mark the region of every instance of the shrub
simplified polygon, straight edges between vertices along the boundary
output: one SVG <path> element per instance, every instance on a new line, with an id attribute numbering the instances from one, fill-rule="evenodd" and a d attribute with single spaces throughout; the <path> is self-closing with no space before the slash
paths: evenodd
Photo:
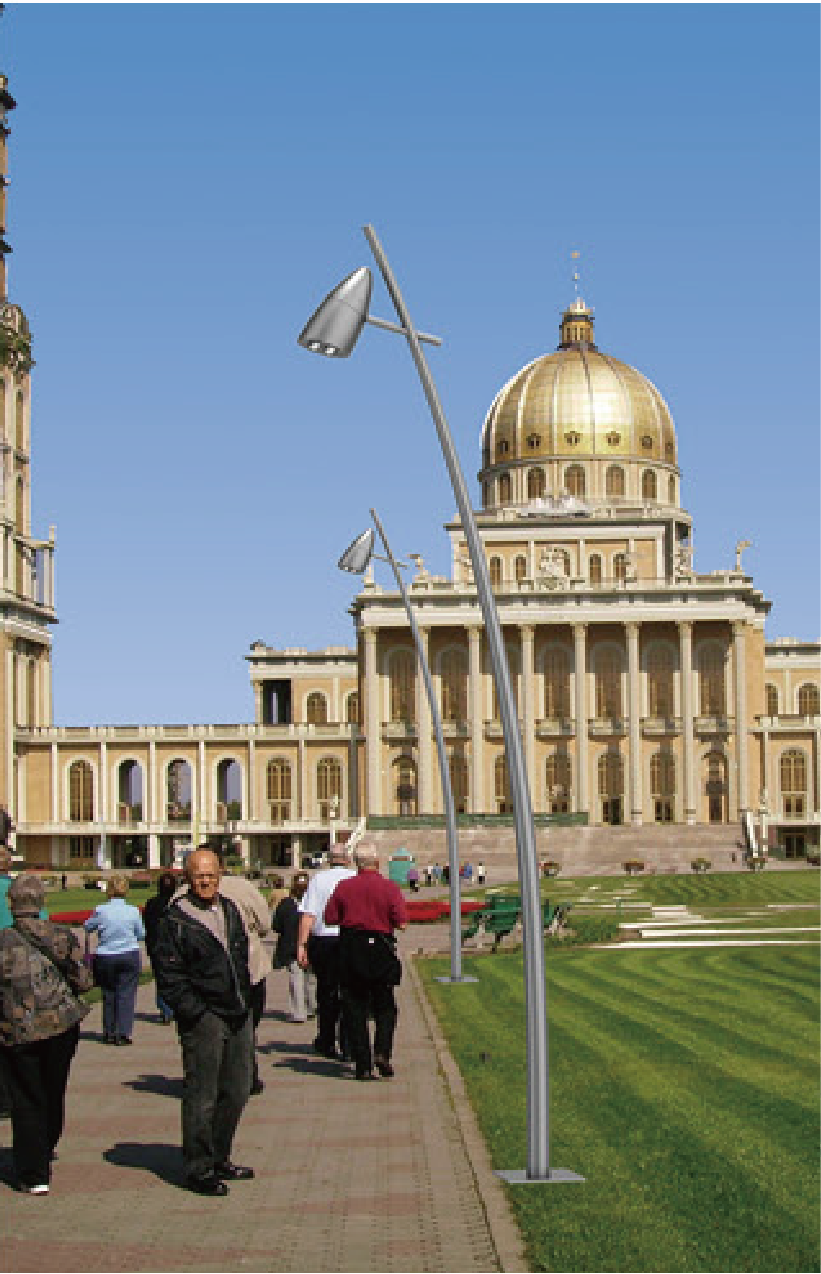
<path id="1" fill-rule="evenodd" d="M 698 857 L 691 861 L 691 867 L 694 872 L 707 872 L 711 867 L 711 860 L 704 857 Z"/>
<path id="2" fill-rule="evenodd" d="M 542 863 L 542 869 L 543 875 L 550 877 L 554 877 L 558 875 L 561 869 L 561 864 L 553 860 L 549 860 Z"/>
<path id="3" fill-rule="evenodd" d="M 626 873 L 630 875 L 644 870 L 644 862 L 640 860 L 628 860 L 623 863 L 623 867 Z"/>

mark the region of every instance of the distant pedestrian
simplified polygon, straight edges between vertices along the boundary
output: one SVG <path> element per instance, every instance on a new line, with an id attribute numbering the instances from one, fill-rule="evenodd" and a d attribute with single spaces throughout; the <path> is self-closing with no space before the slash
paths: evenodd
<path id="1" fill-rule="evenodd" d="M 108 901 L 98 906 L 83 926 L 87 933 L 98 933 L 98 943 L 93 962 L 94 978 L 103 992 L 103 1025 L 104 1043 L 111 1045 L 131 1045 L 136 999 L 141 965 L 139 944 L 146 935 L 139 909 L 124 902 L 130 883 L 126 876 L 118 874 L 108 878 L 107 887 Z"/>
<path id="2" fill-rule="evenodd" d="M 419 872 L 414 866 L 408 870 L 407 879 L 410 890 L 415 894 L 418 893 L 419 887 Z"/>
<path id="3" fill-rule="evenodd" d="M 203 1196 L 218 1197 L 228 1194 L 227 1182 L 253 1179 L 253 1169 L 235 1164 L 229 1159 L 234 1135 L 251 1090 L 253 1070 L 253 1029 L 248 935 L 239 909 L 231 899 L 220 894 L 221 869 L 218 857 L 210 850 L 196 850 L 187 857 L 185 868 L 189 891 L 173 900 L 159 920 L 153 963 L 163 1000 L 172 1007 L 182 1048 L 183 1078 L 182 1129 L 183 1153 L 189 1188 Z"/>
<path id="4" fill-rule="evenodd" d="M 486 874 L 484 863 L 480 860 L 477 864 L 476 873 L 477 884 L 481 886 L 485 884 Z"/>
<path id="5" fill-rule="evenodd" d="M 298 906 L 308 888 L 309 878 L 306 871 L 295 872 L 292 879 L 290 895 L 280 901 L 273 915 L 272 928 L 279 935 L 275 956 L 275 968 L 287 968 L 289 976 L 289 1015 L 292 1022 L 303 1022 L 316 1013 L 316 980 L 311 968 L 303 969 L 297 959 L 300 916 Z"/>
<path id="6" fill-rule="evenodd" d="M 271 885 L 269 904 L 272 912 L 275 912 L 278 905 L 284 898 L 288 897 L 288 891 L 285 886 L 285 879 L 281 873 L 275 873 L 270 877 Z"/>
<path id="7" fill-rule="evenodd" d="M 159 921 L 169 905 L 177 889 L 178 879 L 172 871 L 168 870 L 161 873 L 157 880 L 155 895 L 148 899 L 143 910 L 143 920 L 145 931 L 145 941 L 146 951 L 153 966 L 153 955 Z M 173 1017 L 172 1009 L 162 1000 L 155 978 L 156 1004 L 162 1024 L 169 1024 Z"/>
<path id="8" fill-rule="evenodd" d="M 67 875 L 64 871 L 61 875 L 61 890 L 65 892 L 68 886 L 68 880 Z"/>
<path id="9" fill-rule="evenodd" d="M 433 870 L 432 865 L 429 864 L 425 866 L 424 871 L 425 881 L 426 887 L 431 887 L 433 884 Z"/>
<path id="10" fill-rule="evenodd" d="M 325 905 L 340 882 L 356 875 L 348 865 L 348 852 L 344 845 L 337 844 L 330 848 L 331 866 L 315 873 L 299 906 L 300 922 L 297 957 L 301 967 L 307 970 L 309 963 L 316 976 L 317 994 L 318 1031 L 314 1044 L 315 1051 L 325 1058 L 336 1059 L 346 1052 L 344 1037 L 337 1050 L 337 1030 L 340 1018 L 339 969 L 339 927 L 325 921 Z"/>
<path id="11" fill-rule="evenodd" d="M 18 876 L 7 893 L 14 924 L 0 932 L 0 1073 L 11 1107 L 13 1161 L 20 1191 L 39 1196 L 49 1192 L 52 1158 L 64 1126 L 66 1090 L 71 1063 L 79 1040 L 79 1023 L 90 1010 L 77 996 L 91 989 L 93 977 L 83 963 L 81 947 L 69 928 L 40 919 L 44 898 L 43 884 L 33 875 Z"/>

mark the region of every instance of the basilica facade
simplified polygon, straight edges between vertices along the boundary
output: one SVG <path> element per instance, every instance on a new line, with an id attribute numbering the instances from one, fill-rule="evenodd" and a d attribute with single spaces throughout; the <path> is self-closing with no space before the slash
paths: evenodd
<path id="1" fill-rule="evenodd" d="M 659 391 L 642 373 L 598 348 L 591 309 L 577 296 L 560 318 L 558 347 L 515 373 L 492 402 L 482 428 L 477 519 L 506 645 L 535 815 L 574 815 L 592 825 L 736 825 L 748 811 L 764 822 L 767 841 L 792 857 L 818 845 L 821 825 L 821 717 L 818 643 L 764 639 L 769 604 L 745 570 L 743 540 L 731 566 L 700 575 L 693 568 L 691 519 L 682 505 L 676 433 L 671 412 Z M 66 727 L 53 724 L 51 702 L 54 532 L 36 539 L 30 526 L 31 454 L 30 412 L 31 338 L 24 312 L 6 296 L 5 206 L 7 118 L 15 103 L 0 77 L 0 261 L 0 399 L 3 552 L 0 628 L 3 748 L 0 793 L 17 825 L 17 846 L 31 865 L 80 868 L 168 864 L 205 836 L 230 836 L 250 864 L 294 863 L 369 819 L 430 820 L 444 811 L 431 716 L 402 599 L 367 576 L 352 604 L 355 645 L 312 651 L 253 643 L 248 656 L 255 720 L 235 725 L 158 725 Z M 409 590 L 438 699 L 456 809 L 466 823 L 511 812 L 504 744 L 480 610 L 461 523 L 449 523 L 449 575 L 434 575 L 419 560 Z"/>

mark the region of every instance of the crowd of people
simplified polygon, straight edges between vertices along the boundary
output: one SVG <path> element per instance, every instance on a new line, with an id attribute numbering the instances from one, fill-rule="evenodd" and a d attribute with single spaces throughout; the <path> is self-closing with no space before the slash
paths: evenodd
<path id="1" fill-rule="evenodd" d="M 233 1137 L 249 1098 L 265 1089 L 258 1067 L 255 1034 L 265 1009 L 266 984 L 273 967 L 288 971 L 288 1018 L 297 1023 L 316 1017 L 315 1052 L 323 1058 L 351 1064 L 356 1081 L 393 1077 L 393 1046 L 397 1015 L 394 990 L 402 974 L 394 936 L 408 921 L 401 888 L 381 875 L 375 850 L 358 847 L 353 869 L 345 845 L 331 846 L 329 866 L 313 874 L 295 871 L 288 891 L 281 877 L 268 903 L 253 881 L 224 872 L 220 851 L 204 844 L 186 858 L 183 881 L 175 872 L 164 871 L 142 913 L 126 901 L 129 879 L 116 873 L 107 880 L 107 898 L 84 923 L 84 945 L 70 928 L 47 920 L 43 885 L 35 875 L 8 876 L 12 856 L 0 845 L 0 894 L 8 912 L 0 917 L 0 1103 L 5 1101 L 11 1118 L 13 1163 L 19 1190 L 32 1194 L 48 1194 L 54 1153 L 62 1132 L 70 1067 L 89 1007 L 82 997 L 96 984 L 102 992 L 103 1043 L 116 1046 L 131 1044 L 141 963 L 140 942 L 144 942 L 154 976 L 159 1021 L 176 1024 L 183 1072 L 182 1149 L 185 1185 L 202 1196 L 226 1196 L 230 1183 L 254 1178 L 253 1168 L 232 1161 Z M 277 940 L 273 960 L 267 947 L 270 938 Z"/>

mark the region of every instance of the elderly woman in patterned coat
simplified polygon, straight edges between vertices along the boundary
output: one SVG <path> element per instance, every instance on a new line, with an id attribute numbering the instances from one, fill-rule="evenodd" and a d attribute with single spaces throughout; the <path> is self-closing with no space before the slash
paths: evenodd
<path id="1" fill-rule="evenodd" d="M 83 965 L 81 945 L 69 928 L 40 919 L 45 893 L 41 882 L 34 876 L 22 875 L 12 882 L 7 893 L 14 925 L 0 932 L 0 1069 L 10 1098 L 14 1165 L 20 1190 L 30 1194 L 48 1194 L 53 1153 L 63 1131 L 65 1095 L 70 1067 L 79 1039 L 79 1024 L 90 1009 L 76 997 L 94 985 L 90 971 Z"/>

